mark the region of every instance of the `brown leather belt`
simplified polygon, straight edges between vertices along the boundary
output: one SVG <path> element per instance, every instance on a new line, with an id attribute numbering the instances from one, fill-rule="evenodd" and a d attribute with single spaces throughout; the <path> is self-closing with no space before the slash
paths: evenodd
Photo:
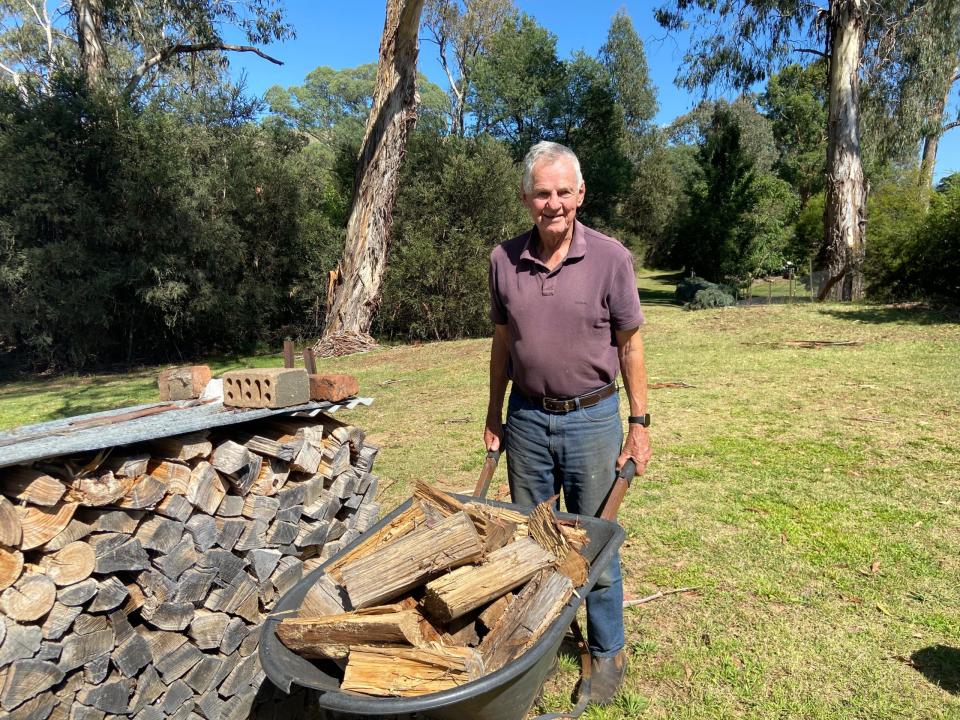
<path id="1" fill-rule="evenodd" d="M 565 399 L 526 395 L 527 398 L 549 412 L 566 413 L 581 408 L 589 408 L 619 391 L 616 383 L 611 383 L 601 388 L 576 397 Z"/>

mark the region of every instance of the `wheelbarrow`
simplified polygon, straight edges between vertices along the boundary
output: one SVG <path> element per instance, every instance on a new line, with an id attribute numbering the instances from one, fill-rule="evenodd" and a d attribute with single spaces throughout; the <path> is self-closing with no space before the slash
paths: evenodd
<path id="1" fill-rule="evenodd" d="M 323 574 L 327 565 L 364 540 L 366 534 L 306 576 L 282 597 L 264 623 L 259 648 L 260 659 L 264 671 L 273 684 L 288 694 L 294 684 L 318 691 L 313 703 L 323 709 L 335 712 L 336 716 L 408 718 L 432 718 L 436 720 L 522 720 L 536 699 L 551 669 L 567 630 L 575 622 L 578 608 L 612 559 L 625 538 L 625 532 L 617 523 L 606 519 L 559 513 L 559 519 L 577 522 L 586 532 L 588 540 L 583 552 L 590 564 L 590 571 L 586 582 L 579 587 L 547 631 L 524 654 L 497 671 L 452 689 L 415 697 L 374 697 L 340 689 L 340 681 L 333 666 L 328 670 L 303 658 L 286 647 L 277 637 L 276 626 L 289 613 L 298 609 L 309 589 Z M 486 490 L 478 484 L 477 495 L 454 495 L 463 502 L 481 501 L 491 506 L 526 512 L 533 508 L 483 499 Z M 412 504 L 409 499 L 367 532 L 376 532 Z M 616 485 L 606 505 L 616 497 Z M 618 484 L 625 474 L 621 471 Z"/>

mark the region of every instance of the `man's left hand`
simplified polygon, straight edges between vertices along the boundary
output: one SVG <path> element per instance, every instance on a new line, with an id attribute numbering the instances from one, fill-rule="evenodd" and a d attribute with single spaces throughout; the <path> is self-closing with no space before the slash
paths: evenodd
<path id="1" fill-rule="evenodd" d="M 636 465 L 636 475 L 642 475 L 645 471 L 646 466 L 652 455 L 651 447 L 648 429 L 642 425 L 632 424 L 629 428 L 628 433 L 621 452 L 617 460 L 616 467 L 618 472 L 626 461 L 632 458 Z"/>

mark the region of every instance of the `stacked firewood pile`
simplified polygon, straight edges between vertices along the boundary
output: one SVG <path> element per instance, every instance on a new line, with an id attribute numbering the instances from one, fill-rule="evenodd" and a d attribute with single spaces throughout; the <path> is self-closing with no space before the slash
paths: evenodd
<path id="1" fill-rule="evenodd" d="M 0 539 L 0 715 L 16 718 L 102 718 L 106 715 L 127 715 L 146 719 L 202 717 L 212 720 L 246 717 L 264 677 L 257 654 L 260 624 L 281 594 L 376 522 L 380 510 L 374 501 L 378 479 L 370 473 L 378 448 L 365 442 L 363 431 L 321 415 L 315 419 L 283 416 L 126 447 L 0 470 Z"/>
<path id="2" fill-rule="evenodd" d="M 559 523 L 549 500 L 528 515 L 479 503 L 461 503 L 455 498 L 418 482 L 411 506 L 359 545 L 333 560 L 308 592 L 295 617 L 284 618 L 275 626 L 283 644 L 306 658 L 336 663 L 344 673 L 340 688 L 377 696 L 413 696 L 446 690 L 498 670 L 530 648 L 552 624 L 575 591 L 587 580 L 588 564 L 581 552 L 587 538 L 582 528 Z"/>

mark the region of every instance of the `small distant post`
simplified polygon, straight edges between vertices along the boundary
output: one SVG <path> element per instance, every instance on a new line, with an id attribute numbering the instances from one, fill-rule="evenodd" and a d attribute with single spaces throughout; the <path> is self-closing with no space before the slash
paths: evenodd
<path id="1" fill-rule="evenodd" d="M 284 368 L 294 368 L 294 342 L 290 339 L 284 339 L 283 348 Z"/>

